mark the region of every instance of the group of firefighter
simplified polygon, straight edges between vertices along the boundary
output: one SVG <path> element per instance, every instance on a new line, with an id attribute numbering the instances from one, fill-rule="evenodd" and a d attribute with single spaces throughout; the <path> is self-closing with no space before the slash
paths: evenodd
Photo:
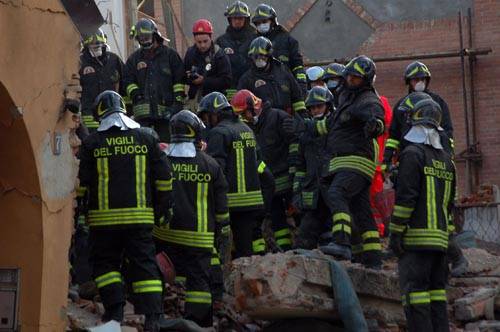
<path id="1" fill-rule="evenodd" d="M 371 269 L 382 269 L 381 234 L 390 236 L 390 249 L 399 259 L 400 285 L 409 331 L 448 331 L 445 291 L 450 263 L 453 275 L 463 273 L 467 263 L 453 240 L 453 205 L 456 193 L 456 178 L 453 157 L 453 130 L 447 103 L 428 89 L 432 74 L 424 63 L 411 62 L 403 75 L 409 92 L 391 108 L 375 89 L 376 65 L 367 56 L 357 56 L 345 65 L 337 63 L 305 70 L 298 43 L 278 21 L 276 11 L 267 4 L 260 4 L 252 14 L 245 3 L 236 0 L 225 12 L 228 24 L 225 34 L 215 39 L 212 25 L 206 18 L 196 21 L 192 29 L 194 45 L 188 49 L 183 60 L 167 43 L 152 19 L 140 19 L 129 34 L 141 46 L 124 62 L 110 50 L 101 29 L 82 38 L 80 79 L 82 88 L 81 105 L 83 141 L 78 154 L 80 161 L 78 197 L 80 221 L 76 234 L 89 230 L 88 238 L 75 259 L 78 266 L 87 247 L 92 274 L 105 308 L 103 321 L 122 321 L 125 299 L 129 296 L 137 313 L 145 315 L 145 331 L 159 331 L 163 316 L 164 283 L 155 256 L 162 251 L 169 256 L 176 270 L 176 281 L 185 285 L 185 317 L 204 327 L 212 326 L 214 304 L 223 300 L 221 260 L 295 249 L 318 249 L 338 259 L 358 262 Z M 384 178 L 393 180 L 396 192 L 394 210 L 387 229 L 377 227 L 372 207 L 374 192 L 380 192 Z M 275 240 L 264 239 L 262 230 L 263 220 L 270 220 Z"/>

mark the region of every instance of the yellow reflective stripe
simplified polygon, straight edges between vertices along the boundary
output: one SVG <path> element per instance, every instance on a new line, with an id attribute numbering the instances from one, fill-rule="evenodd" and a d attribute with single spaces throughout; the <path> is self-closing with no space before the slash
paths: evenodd
<path id="1" fill-rule="evenodd" d="M 82 121 L 86 127 L 91 129 L 100 127 L 99 126 L 99 123 L 96 121 L 92 115 L 83 115 L 82 117 Z"/>
<path id="2" fill-rule="evenodd" d="M 120 272 L 116 271 L 111 271 L 111 272 L 101 275 L 95 279 L 96 284 L 98 288 L 100 288 L 104 287 L 113 283 L 121 283 L 122 281 L 122 277 Z"/>
<path id="3" fill-rule="evenodd" d="M 173 89 L 174 93 L 180 92 L 184 92 L 185 91 L 184 84 L 182 84 L 178 83 L 180 84 L 175 84 L 173 85 Z"/>
<path id="4" fill-rule="evenodd" d="M 297 73 L 296 75 L 296 79 L 299 80 L 304 80 L 304 82 L 307 78 L 306 74 L 304 73 Z"/>
<path id="5" fill-rule="evenodd" d="M 282 176 L 275 178 L 275 193 L 285 191 L 292 188 L 292 183 L 289 175 L 286 175 Z"/>
<path id="6" fill-rule="evenodd" d="M 414 208 L 402 206 L 400 205 L 395 205 L 394 207 L 393 216 L 401 218 L 406 219 L 410 218 L 414 210 Z"/>
<path id="7" fill-rule="evenodd" d="M 213 248 L 214 242 L 214 233 L 210 232 L 202 233 L 194 231 L 186 231 L 180 230 L 170 229 L 166 227 L 159 227 L 155 226 L 152 233 L 154 237 L 163 241 L 180 245 L 201 248 Z"/>
<path id="8" fill-rule="evenodd" d="M 265 162 L 263 161 L 261 161 L 258 166 L 258 169 L 257 170 L 259 174 L 260 174 L 264 173 L 266 166 Z"/>
<path id="9" fill-rule="evenodd" d="M 367 243 L 362 245 L 363 249 L 363 251 L 381 251 L 382 249 L 382 247 L 380 243 Z"/>
<path id="10" fill-rule="evenodd" d="M 375 171 L 376 167 L 374 161 L 360 156 L 351 155 L 351 156 L 336 157 L 331 160 L 329 166 L 329 170 L 332 172 L 339 170 L 337 169 L 345 168 L 357 170 L 371 178 L 373 178 Z"/>
<path id="11" fill-rule="evenodd" d="M 292 69 L 292 72 L 294 72 L 298 70 L 302 70 L 305 68 L 301 65 L 297 66 Z"/>
<path id="12" fill-rule="evenodd" d="M 405 231 L 406 227 L 406 226 L 396 224 L 391 222 L 389 225 L 389 231 L 392 233 L 401 233 Z"/>
<path id="13" fill-rule="evenodd" d="M 216 214 L 216 221 L 221 222 L 229 219 L 229 212 L 225 212 L 227 213 Z"/>
<path id="14" fill-rule="evenodd" d="M 296 111 L 304 110 L 306 109 L 305 104 L 305 102 L 303 101 L 299 101 L 292 104 L 292 106 L 293 110 Z M 303 75 L 305 76 L 305 74 Z M 305 79 L 305 77 L 303 78 Z"/>
<path id="15" fill-rule="evenodd" d="M 367 231 L 362 234 L 362 238 L 363 240 L 372 239 L 379 239 L 379 235 L 378 231 Z"/>
<path id="16" fill-rule="evenodd" d="M 263 238 L 259 238 L 259 239 L 252 241 L 252 249 L 254 253 L 258 253 L 266 251 L 265 250 L 265 241 Z"/>
<path id="17" fill-rule="evenodd" d="M 347 213 L 339 212 L 341 213 L 335 213 L 333 216 L 333 222 L 335 222 L 341 220 L 348 221 L 346 222 L 351 222 L 351 216 Z"/>
<path id="18" fill-rule="evenodd" d="M 296 172 L 296 168 L 295 166 L 291 166 L 290 168 L 289 166 L 289 174 L 295 174 Z"/>
<path id="19" fill-rule="evenodd" d="M 291 232 L 289 228 L 284 228 L 275 232 L 274 233 L 274 237 L 277 238 L 283 237 L 287 236 L 291 234 Z"/>
<path id="20" fill-rule="evenodd" d="M 221 264 L 220 259 L 217 257 L 212 257 L 210 263 L 211 266 L 216 266 Z"/>
<path id="21" fill-rule="evenodd" d="M 237 181 L 237 192 L 240 193 L 246 192 L 245 166 L 244 151 L 244 150 L 240 148 L 239 148 L 235 150 L 236 156 Z"/>
<path id="22" fill-rule="evenodd" d="M 135 165 L 136 187 L 136 197 L 137 207 L 141 208 L 145 208 L 146 206 L 146 155 L 135 155 Z"/>
<path id="23" fill-rule="evenodd" d="M 172 186 L 173 180 L 171 179 L 169 180 L 156 180 L 155 183 L 156 189 L 159 191 L 170 191 L 172 190 Z"/>
<path id="24" fill-rule="evenodd" d="M 429 292 L 413 292 L 409 293 L 409 299 L 410 299 L 409 303 L 412 304 L 426 304 L 430 303 L 430 296 Z"/>
<path id="25" fill-rule="evenodd" d="M 289 145 L 289 153 L 298 153 L 299 148 L 299 144 L 297 143 L 293 143 Z"/>
<path id="26" fill-rule="evenodd" d="M 316 125 L 316 129 L 317 129 L 319 135 L 326 135 L 328 132 L 326 123 L 326 119 L 322 119 L 322 120 L 317 121 Z"/>
<path id="27" fill-rule="evenodd" d="M 438 289 L 436 290 L 430 290 L 429 292 L 430 296 L 430 300 L 431 302 L 438 301 L 442 301 L 447 302 L 446 291 L 445 289 Z"/>
<path id="28" fill-rule="evenodd" d="M 87 190 L 87 187 L 78 187 L 76 191 L 77 195 L 77 197 L 83 197 L 85 194 Z"/>
<path id="29" fill-rule="evenodd" d="M 186 303 L 194 303 L 207 304 L 211 304 L 212 302 L 212 298 L 211 293 L 207 292 L 199 291 L 186 291 L 186 300 L 185 298 Z"/>
<path id="30" fill-rule="evenodd" d="M 208 231 L 208 203 L 207 199 L 208 195 L 208 183 L 198 183 L 197 186 L 197 228 L 198 232 L 204 233 Z"/>
<path id="31" fill-rule="evenodd" d="M 187 279 L 185 276 L 176 276 L 174 280 L 175 282 L 180 283 L 185 283 Z"/>
<path id="32" fill-rule="evenodd" d="M 335 224 L 332 228 L 332 233 L 340 232 L 344 232 L 348 234 L 351 234 L 351 227 L 349 225 L 343 224 Z"/>
<path id="33" fill-rule="evenodd" d="M 98 204 L 99 210 L 105 210 L 109 209 L 108 187 L 109 183 L 109 175 L 108 162 L 108 158 L 98 158 L 97 161 L 98 183 Z"/>
<path id="34" fill-rule="evenodd" d="M 276 240 L 276 244 L 280 246 L 287 245 L 291 245 L 292 243 L 291 239 L 289 238 L 281 238 Z"/>
<path id="35" fill-rule="evenodd" d="M 375 139 L 373 139 L 374 153 L 374 163 L 377 164 L 379 159 L 380 148 L 377 140 Z M 379 120 L 377 119 L 377 121 L 381 121 Z"/>
<path id="36" fill-rule="evenodd" d="M 426 197 L 427 213 L 428 229 L 437 229 L 437 219 L 436 202 L 435 185 L 435 181 L 433 176 L 427 175 L 426 178 Z"/>
<path id="37" fill-rule="evenodd" d="M 155 279 L 153 280 L 146 280 L 134 282 L 132 284 L 133 292 L 136 293 L 161 292 L 160 293 L 163 291 L 162 282 L 161 280 Z"/>
<path id="38" fill-rule="evenodd" d="M 228 207 L 235 207 L 252 206 L 256 206 L 263 205 L 263 199 L 261 189 L 256 191 L 252 191 L 243 193 L 228 193 L 227 195 L 228 203 Z"/>
<path id="39" fill-rule="evenodd" d="M 410 73 L 408 73 L 407 77 L 409 78 L 415 74 L 419 71 L 420 66 L 415 67 Z"/>
<path id="40" fill-rule="evenodd" d="M 449 219 L 448 206 L 449 206 L 451 191 L 451 181 L 445 180 L 445 186 L 444 190 L 442 206 L 444 215 L 446 220 L 448 221 Z"/>
<path id="41" fill-rule="evenodd" d="M 133 83 L 132 83 L 127 86 L 126 91 L 128 96 L 131 97 L 131 93 L 135 90 L 140 88 L 139 87 L 137 84 Z"/>
<path id="42" fill-rule="evenodd" d="M 386 148 L 391 148 L 398 149 L 400 144 L 399 140 L 397 140 L 392 138 L 388 138 L 386 142 Z"/>
<path id="43" fill-rule="evenodd" d="M 312 206 L 313 201 L 314 197 L 314 192 L 307 192 L 303 191 L 301 195 L 302 196 L 303 202 L 305 205 L 306 206 Z"/>
<path id="44" fill-rule="evenodd" d="M 364 76 L 366 73 L 363 68 L 361 68 L 358 62 L 354 62 L 354 68 L 356 71 Z"/>

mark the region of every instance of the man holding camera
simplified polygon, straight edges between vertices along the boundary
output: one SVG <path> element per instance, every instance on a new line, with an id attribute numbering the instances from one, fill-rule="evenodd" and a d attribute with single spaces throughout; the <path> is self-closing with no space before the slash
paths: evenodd
<path id="1" fill-rule="evenodd" d="M 201 98 L 211 92 L 218 91 L 224 91 L 229 88 L 232 80 L 230 62 L 228 57 L 220 47 L 213 42 L 213 28 L 211 23 L 205 19 L 200 19 L 195 22 L 193 26 L 193 33 L 195 45 L 189 48 L 186 53 L 184 61 L 184 66 L 189 86 L 189 92 L 188 92 L 190 108 L 194 111 Z"/>

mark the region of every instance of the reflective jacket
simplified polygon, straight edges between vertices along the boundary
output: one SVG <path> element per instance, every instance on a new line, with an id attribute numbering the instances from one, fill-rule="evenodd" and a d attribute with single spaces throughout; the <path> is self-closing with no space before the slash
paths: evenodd
<path id="1" fill-rule="evenodd" d="M 152 120 L 167 118 L 180 109 L 184 96 L 184 73 L 182 60 L 175 50 L 165 45 L 159 45 L 155 50 L 149 50 L 139 49 L 130 55 L 126 63 L 124 75 L 124 83 L 127 95 L 133 100 L 136 95 L 141 95 L 144 97 L 143 101 L 133 105 L 133 112 L 136 120 L 145 119 L 154 119 Z"/>
<path id="2" fill-rule="evenodd" d="M 229 25 L 226 30 L 226 33 L 217 38 L 216 42 L 228 57 L 230 61 L 232 77 L 230 87 L 224 91 L 229 101 L 237 91 L 236 89 L 240 78 L 250 67 L 251 63 L 248 57 L 249 44 L 257 37 L 257 35 L 254 28 L 248 25 L 240 30 L 235 30 Z"/>
<path id="3" fill-rule="evenodd" d="M 253 65 L 240 79 L 238 85 L 238 90 L 247 89 L 254 93 L 256 96 L 264 101 L 269 101 L 272 107 L 284 110 L 288 113 L 305 111 L 305 105 L 302 93 L 296 81 L 293 76 L 285 65 L 279 61 L 273 58 L 271 62 L 270 67 L 266 70 L 259 70 Z"/>
<path id="4" fill-rule="evenodd" d="M 123 131 L 115 126 L 106 131 L 93 133 L 84 140 L 79 152 L 80 161 L 79 178 L 81 183 L 77 193 L 81 197 L 87 194 L 88 202 L 87 206 L 89 227 L 111 227 L 152 226 L 155 220 L 155 212 L 157 217 L 163 216 L 170 205 L 170 193 L 172 189 L 171 167 L 167 159 L 162 157 L 154 132 L 148 128 L 140 128 Z"/>
<path id="5" fill-rule="evenodd" d="M 168 157 L 172 165 L 174 179 L 173 186 L 173 215 L 171 220 L 167 225 L 160 227 L 154 226 L 153 236 L 163 241 L 178 245 L 203 249 L 211 251 L 214 245 L 214 236 L 217 224 L 228 220 L 229 216 L 227 208 L 227 194 L 228 186 L 222 170 L 216 161 L 204 152 L 197 150 L 195 158 Z"/>
<path id="6" fill-rule="evenodd" d="M 87 128 L 92 132 L 96 130 L 99 125 L 94 119 L 93 114 L 93 105 L 96 98 L 100 93 L 106 90 L 113 90 L 120 93 L 123 93 L 121 84 L 123 68 L 123 63 L 119 56 L 109 51 L 104 51 L 102 57 L 96 58 L 91 56 L 87 48 L 84 49 L 80 56 L 80 68 L 79 72 L 80 80 L 80 84 L 82 88 L 81 101 L 82 121 Z"/>
<path id="7" fill-rule="evenodd" d="M 403 150 L 400 156 L 395 205 L 389 229 L 394 233 L 403 233 L 403 244 L 405 250 L 428 250 L 447 251 L 449 232 L 453 230 L 451 222 L 451 210 L 455 195 L 455 168 L 449 153 L 443 150 L 439 150 L 425 144 L 411 144 Z"/>
<path id="8" fill-rule="evenodd" d="M 210 130 L 207 142 L 207 153 L 217 160 L 221 166 L 225 175 L 229 185 L 228 198 L 229 211 L 258 210 L 263 210 L 264 204 L 259 177 L 259 165 L 256 152 L 257 144 L 253 131 L 247 125 L 237 118 L 225 118 L 218 125 Z"/>

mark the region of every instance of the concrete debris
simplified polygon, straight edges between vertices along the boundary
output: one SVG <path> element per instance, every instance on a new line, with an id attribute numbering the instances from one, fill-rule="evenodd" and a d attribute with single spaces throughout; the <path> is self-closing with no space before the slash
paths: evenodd
<path id="1" fill-rule="evenodd" d="M 455 301 L 454 308 L 455 318 L 461 321 L 469 321 L 476 320 L 480 318 L 494 319 L 494 308 L 495 298 L 498 293 L 498 288 L 482 288 L 462 298 Z"/>

